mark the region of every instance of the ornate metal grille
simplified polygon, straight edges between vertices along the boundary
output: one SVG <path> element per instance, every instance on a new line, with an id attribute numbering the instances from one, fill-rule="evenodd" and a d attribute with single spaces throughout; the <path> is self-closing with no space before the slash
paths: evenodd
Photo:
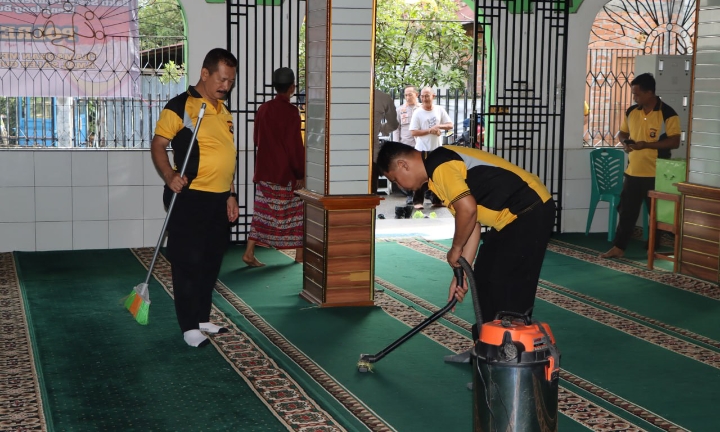
<path id="1" fill-rule="evenodd" d="M 539 176 L 557 202 L 556 230 L 560 230 L 562 202 L 562 169 L 564 144 L 565 80 L 567 61 L 568 3 L 555 0 L 518 2 L 484 0 L 477 3 L 478 29 L 483 32 L 482 39 L 489 42 L 478 46 L 484 67 L 477 72 L 485 86 L 477 95 L 481 102 L 485 124 L 484 148 Z"/>
<path id="2" fill-rule="evenodd" d="M 228 102 L 230 110 L 235 115 L 235 136 L 238 153 L 236 188 L 239 196 L 240 214 L 238 225 L 233 229 L 231 240 L 235 242 L 246 242 L 252 217 L 255 188 L 253 183 L 255 152 L 252 132 L 255 113 L 260 105 L 274 96 L 271 84 L 272 71 L 280 67 L 290 67 L 295 71 L 300 83 L 304 82 L 304 69 L 301 65 L 299 52 L 306 7 L 306 0 L 227 0 L 228 31 L 227 48 L 237 55 L 239 61 L 236 85 Z"/>
<path id="3" fill-rule="evenodd" d="M 611 0 L 597 16 L 593 25 L 588 57 L 586 81 L 586 101 L 589 106 L 589 114 L 586 120 L 583 139 L 585 146 L 615 146 L 614 137 L 619 129 L 624 111 L 634 103 L 631 96 L 630 82 L 634 79 L 635 56 L 647 54 L 682 55 L 692 54 L 695 28 L 695 16 L 696 4 L 695 0 L 683 1 L 657 1 Z"/>
<path id="4" fill-rule="evenodd" d="M 185 38 L 183 34 L 160 37 L 139 33 L 138 4 L 146 6 L 161 0 L 10 0 L 2 2 L 0 11 L 0 145 L 19 148 L 34 147 L 84 148 L 91 147 L 140 148 L 149 147 L 158 115 L 167 100 L 186 89 L 185 76 L 179 76 L 176 82 L 160 83 L 165 64 L 172 59 L 179 66 L 183 64 Z M 152 38 L 154 48 L 142 49 L 141 43 Z M 170 3 L 179 8 L 175 0 L 165 0 Z"/>

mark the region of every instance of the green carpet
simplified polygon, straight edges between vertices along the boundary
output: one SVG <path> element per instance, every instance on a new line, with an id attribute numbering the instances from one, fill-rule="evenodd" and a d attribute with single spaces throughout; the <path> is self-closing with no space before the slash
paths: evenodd
<path id="1" fill-rule="evenodd" d="M 188 349 L 177 326 L 172 299 L 156 284 L 151 284 L 150 324 L 145 326 L 138 325 L 118 301 L 144 280 L 146 271 L 128 250 L 110 250 L 106 251 L 15 253 L 23 291 L 27 301 L 27 313 L 36 350 L 35 358 L 45 392 L 44 403 L 50 430 L 65 431 L 197 431 L 208 430 L 278 431 L 283 427 L 212 346 L 199 350 Z"/>
<path id="2" fill-rule="evenodd" d="M 465 388 L 471 377 L 469 365 L 445 364 L 442 357 L 470 345 L 468 326 L 475 320 L 470 299 L 421 335 L 417 335 L 376 364 L 373 373 L 360 374 L 355 367 L 361 353 L 376 353 L 447 302 L 447 286 L 453 274 L 443 259 L 449 241 L 430 242 L 405 238 L 376 243 L 376 287 L 386 287 L 376 298 L 378 307 L 321 309 L 301 300 L 302 267 L 280 252 L 260 248 L 256 253 L 267 267 L 250 269 L 241 262 L 242 246 L 229 249 L 214 298 L 214 319 L 227 320 L 237 334 L 214 338 L 215 345 L 199 350 L 187 348 L 178 330 L 171 298 L 157 281 L 151 283 L 150 325 L 140 327 L 118 303 L 146 274 L 136 256 L 127 250 L 15 253 L 48 430 L 69 431 L 114 430 L 233 430 L 254 431 L 329 430 L 465 431 L 472 429 L 472 393 Z M 619 261 L 597 260 L 595 254 L 608 245 L 596 236 L 561 235 L 554 238 L 543 268 L 534 317 L 550 324 L 562 352 L 559 430 L 672 430 L 717 431 L 713 405 L 720 399 L 720 305 L 717 294 L 701 282 L 643 268 L 640 241 L 631 246 L 639 252 Z M 161 257 L 155 273 L 162 283 L 168 283 L 167 262 Z"/>
<path id="3" fill-rule="evenodd" d="M 424 337 L 413 338 L 402 346 L 402 354 L 389 356 L 377 365 L 373 374 L 360 374 L 355 367 L 361 353 L 375 353 L 409 330 L 409 328 L 386 314 L 379 308 L 334 308 L 324 309 L 312 307 L 298 296 L 301 286 L 302 266 L 291 264 L 291 259 L 274 251 L 258 250 L 258 258 L 268 266 L 252 270 L 239 266 L 243 248 L 233 248 L 226 256 L 220 279 L 258 314 L 305 354 L 386 422 L 400 430 L 432 431 L 437 430 L 471 430 L 471 417 L 466 414 L 471 410 L 471 397 L 464 385 L 472 379 L 469 368 L 453 366 L 433 367 L 442 364 L 443 356 L 452 353 Z M 433 406 L 433 416 L 418 416 L 416 407 Z M 433 389 L 430 393 L 421 389 Z"/>
<path id="4" fill-rule="evenodd" d="M 685 339 L 669 332 L 660 336 L 650 335 L 645 340 L 624 333 L 623 322 L 614 327 L 602 324 L 540 299 L 536 302 L 534 317 L 550 324 L 563 354 L 562 368 L 690 430 L 716 430 L 708 426 L 715 423 L 711 416 L 713 401 L 720 397 L 720 364 L 716 361 L 720 356 L 720 349 L 703 344 L 687 347 L 680 345 Z M 664 322 L 719 340 L 720 305 L 718 301 L 663 284 L 646 280 L 630 274 L 624 274 L 601 266 L 588 264 L 563 255 L 548 252 L 540 279 L 546 280 L 627 308 Z M 445 291 L 437 294 L 415 292 L 439 306 L 447 299 Z M 412 259 L 420 268 L 431 268 L 433 260 L 418 252 Z M 683 355 L 699 348 L 707 348 L 705 356 L 698 356 L 701 361 L 710 358 L 708 365 Z M 693 404 L 684 404 L 679 410 L 677 395 L 693 395 Z M 458 310 L 458 315 L 469 320 L 473 319 L 472 307 Z M 402 269 L 390 268 L 389 273 L 401 278 Z M 666 378 L 671 371 L 677 375 L 677 379 Z M 386 248 L 403 248 L 395 244 L 387 244 Z M 450 241 L 434 242 L 447 247 Z M 567 241 L 566 236 L 558 236 L 558 240 Z M 405 251 L 400 250 L 395 253 L 407 255 Z"/>

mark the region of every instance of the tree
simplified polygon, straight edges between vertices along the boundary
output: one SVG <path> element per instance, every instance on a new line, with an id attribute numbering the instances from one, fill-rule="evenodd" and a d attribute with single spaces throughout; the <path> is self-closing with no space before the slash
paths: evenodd
<path id="1" fill-rule="evenodd" d="M 177 0 L 139 0 L 138 7 L 138 15 L 141 50 L 151 49 L 183 42 L 184 38 L 184 21 L 180 7 Z"/>
<path id="2" fill-rule="evenodd" d="M 467 35 L 457 17 L 458 5 L 452 0 L 384 0 L 377 2 L 375 65 L 376 87 L 383 90 L 399 89 L 408 84 L 419 86 L 445 86 L 455 89 L 465 89 L 470 75 L 473 39 Z"/>
<path id="3" fill-rule="evenodd" d="M 163 69 L 163 74 L 158 78 L 162 84 L 167 84 L 171 82 L 177 84 L 184 75 L 184 63 L 178 67 L 174 61 L 170 60 L 164 64 Z"/>

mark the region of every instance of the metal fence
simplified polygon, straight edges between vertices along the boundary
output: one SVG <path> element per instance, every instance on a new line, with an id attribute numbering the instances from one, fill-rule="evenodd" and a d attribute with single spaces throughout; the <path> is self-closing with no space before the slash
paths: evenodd
<path id="1" fill-rule="evenodd" d="M 78 30 L 73 33 L 74 45 L 40 27 L 37 21 L 33 27 L 0 26 L 0 112 L 0 146 L 16 148 L 149 148 L 158 116 L 167 101 L 187 88 L 183 65 L 186 42 L 185 36 L 135 36 L 102 34 L 98 43 Z M 113 28 L 113 14 L 98 6 L 67 3 L 68 10 L 47 9 L 55 13 L 47 19 L 68 19 L 65 15 L 92 17 L 94 25 Z M 166 73 L 165 65 L 175 62 L 173 79 L 161 79 Z M 43 38 L 53 37 L 55 48 L 49 49 Z M 114 0 L 126 10 L 134 3 Z M 122 22 L 125 27 L 132 27 L 132 23 Z M 140 50 L 141 46 L 155 47 Z"/>
<path id="2" fill-rule="evenodd" d="M 144 75 L 140 77 L 142 92 L 141 98 L 79 98 L 35 97 L 0 97 L 0 118 L 2 129 L 0 145 L 18 148 L 94 148 L 102 147 L 119 148 L 148 148 L 152 139 L 154 128 L 160 112 L 169 99 L 186 90 L 185 77 L 181 78 L 178 83 L 161 84 L 157 75 Z M 58 123 L 61 116 L 68 117 L 72 131 L 68 139 L 63 140 L 58 134 Z"/>
<path id="3" fill-rule="evenodd" d="M 620 128 L 625 110 L 635 103 L 632 98 L 630 82 L 634 79 L 635 57 L 644 54 L 642 49 L 590 49 L 587 62 L 586 89 L 585 101 L 588 105 L 588 114 L 585 118 L 583 137 L 584 146 L 593 147 L 614 146 L 616 142 L 615 137 Z"/>
<path id="4" fill-rule="evenodd" d="M 472 111 L 472 94 L 465 90 L 441 89 L 436 89 L 435 94 L 434 104 L 443 107 L 450 117 L 455 126 L 451 134 L 447 139 L 454 143 L 460 140 L 463 133 L 467 128 L 464 123 L 464 119 L 469 119 Z M 404 94 L 404 88 L 397 90 L 391 90 L 389 93 L 396 102 L 396 107 L 405 103 Z M 480 112 L 481 103 L 481 99 L 477 98 L 477 110 Z"/>

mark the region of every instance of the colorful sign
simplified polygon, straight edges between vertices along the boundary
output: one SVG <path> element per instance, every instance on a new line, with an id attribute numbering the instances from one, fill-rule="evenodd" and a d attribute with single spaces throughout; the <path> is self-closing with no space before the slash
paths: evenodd
<path id="1" fill-rule="evenodd" d="M 0 94 L 11 97 L 34 96 L 69 97 L 138 97 L 140 68 L 138 19 L 137 14 L 138 0 L 0 0 Z"/>

